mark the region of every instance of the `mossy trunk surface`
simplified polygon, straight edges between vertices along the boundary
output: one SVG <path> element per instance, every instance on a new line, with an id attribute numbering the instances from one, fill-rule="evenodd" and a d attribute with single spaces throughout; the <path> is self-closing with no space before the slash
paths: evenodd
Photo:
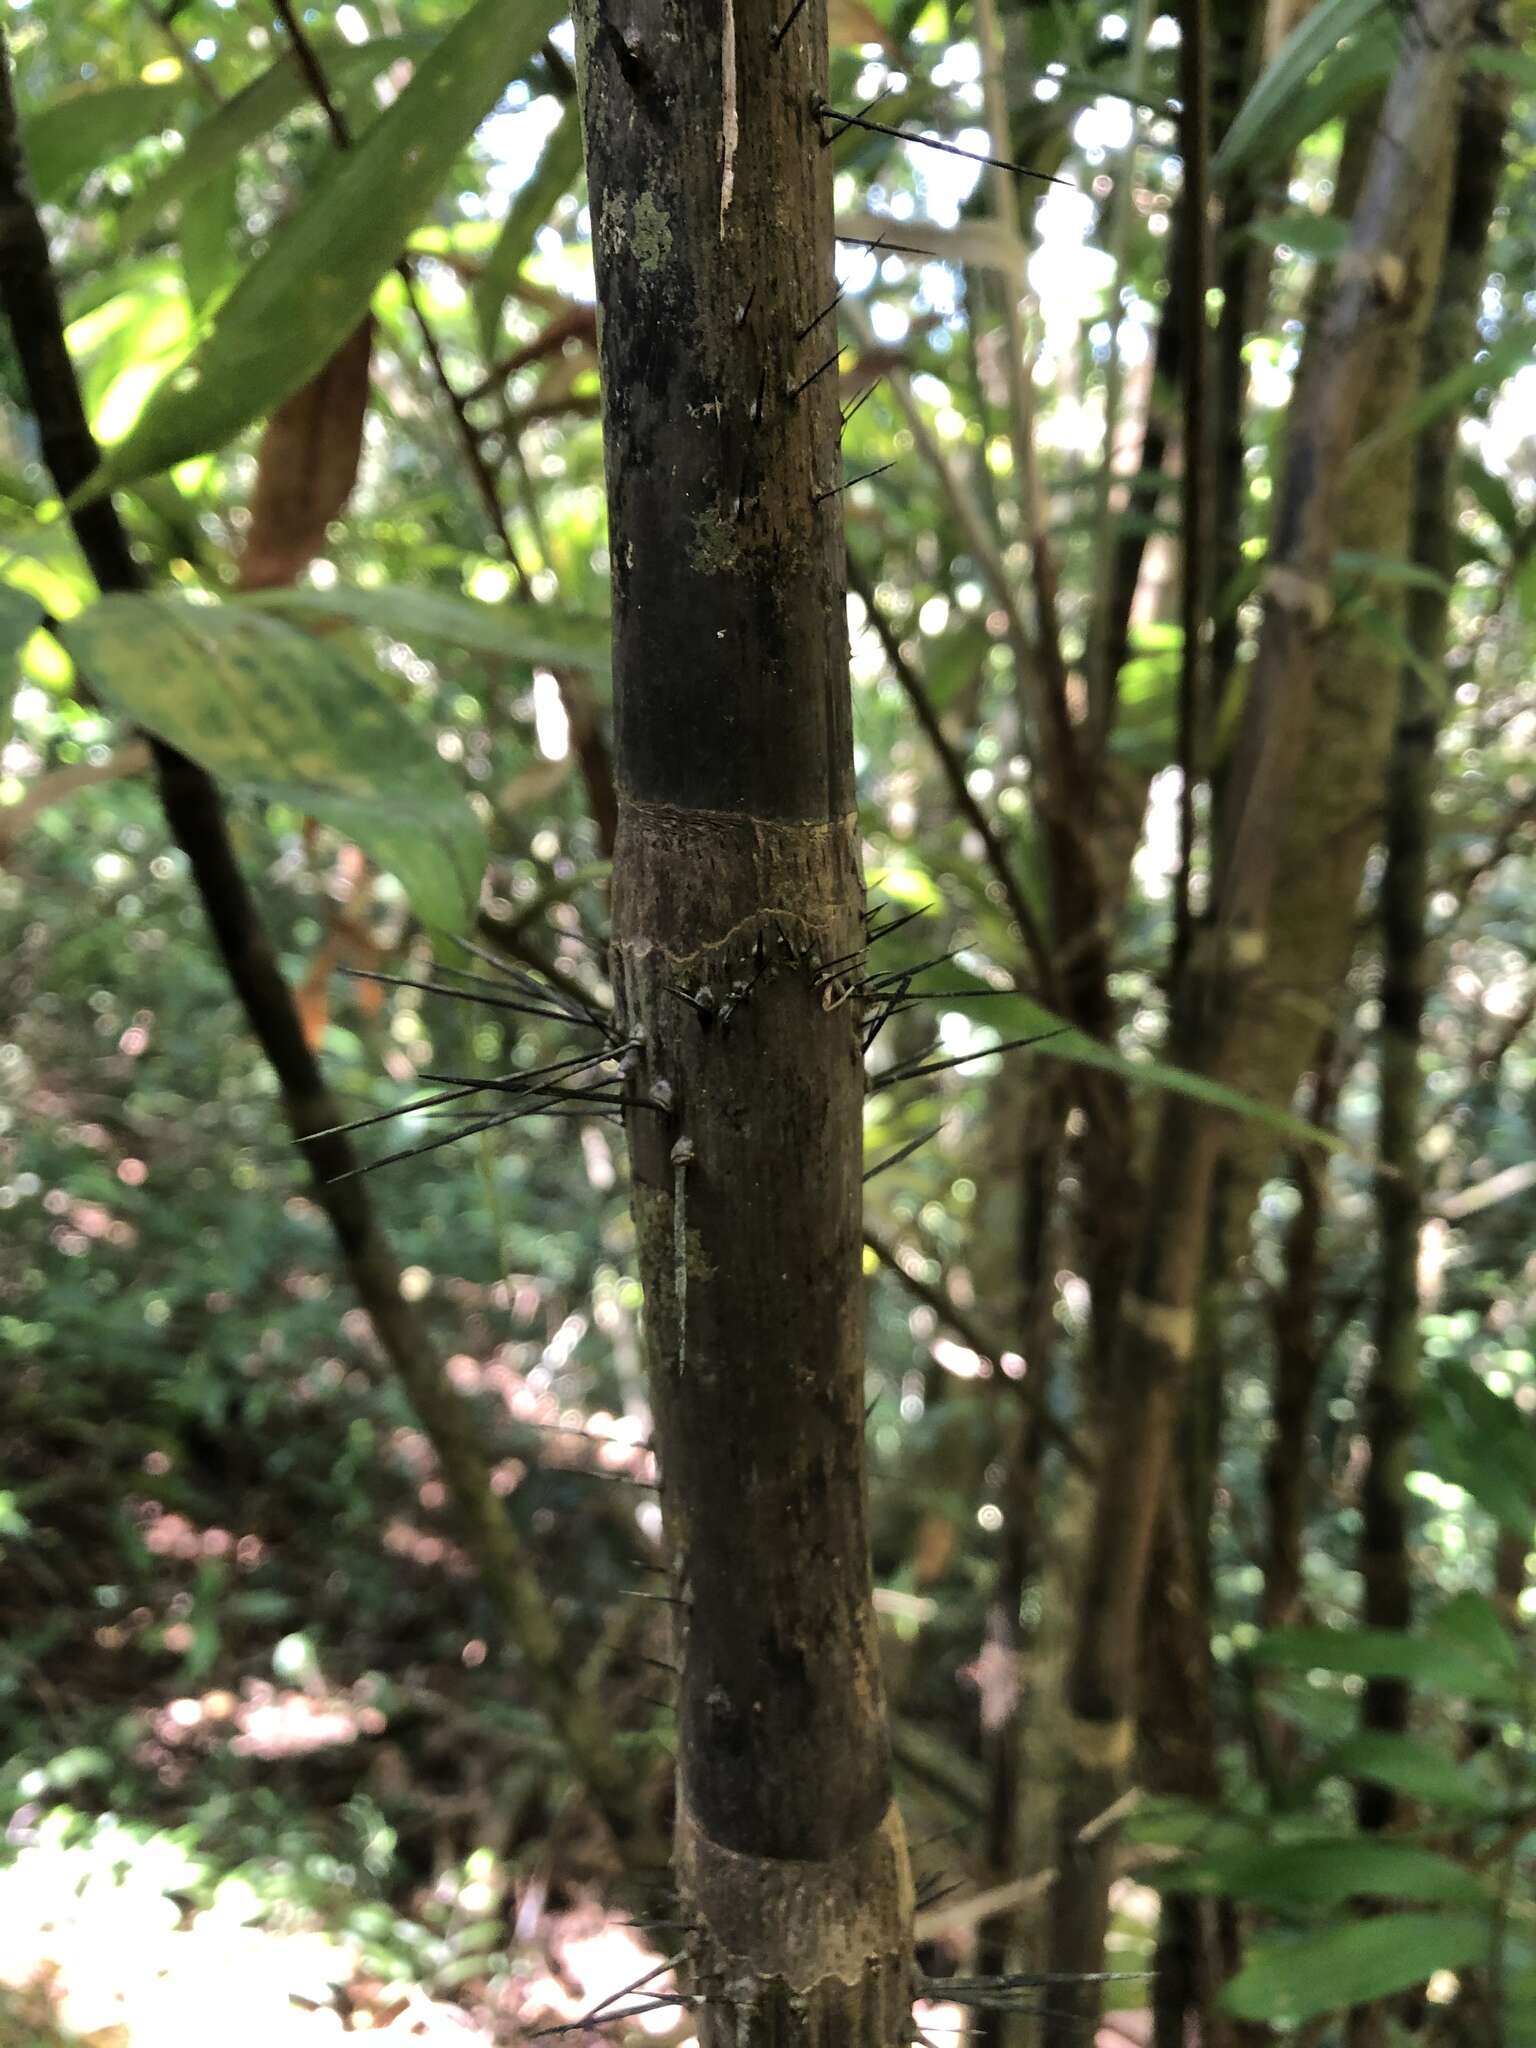
<path id="1" fill-rule="evenodd" d="M 674 1584 L 678 1681 L 678 1876 L 703 2042 L 898 2044 L 910 2040 L 912 1888 L 891 1782 L 868 1559 L 863 1440 L 859 955 L 863 935 L 846 636 L 835 370 L 833 279 L 830 167 L 815 109 L 826 82 L 825 0 L 810 0 L 783 36 L 766 0 L 591 0 L 579 10 L 580 62 L 600 318 L 613 589 L 618 796 L 612 956 L 618 1011 L 626 1036 L 633 1201 Z"/>

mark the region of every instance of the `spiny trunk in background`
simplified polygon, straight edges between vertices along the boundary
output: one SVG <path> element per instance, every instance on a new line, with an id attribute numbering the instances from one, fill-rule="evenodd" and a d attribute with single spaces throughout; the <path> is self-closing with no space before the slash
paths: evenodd
<path id="1" fill-rule="evenodd" d="M 1000 1162 L 987 1193 L 1007 1192 L 989 1242 L 979 1245 L 975 1271 L 983 1298 L 1008 1305 L 1007 1327 L 1025 1364 L 1025 1379 L 998 1391 L 1016 1396 L 1004 1427 L 1000 1499 L 1004 1520 L 991 1601 L 989 1639 L 1013 1660 L 1015 1676 L 1002 1724 L 987 1725 L 983 1695 L 983 1753 L 989 1775 L 983 1851 L 989 1883 L 1002 1884 L 1025 1868 L 1018 1855 L 1024 1729 L 1020 1706 L 1023 1678 L 1033 1668 L 1033 1646 L 1022 1628 L 1023 1595 L 1040 1573 L 1045 1542 L 1042 1512 L 1048 1439 L 1040 1414 L 1051 1396 L 1055 1331 L 1056 1194 L 1061 1172 L 1067 1091 L 1048 1063 L 1035 1067 L 1018 1066 L 998 1077 L 989 1098 L 993 1134 L 1020 1156 Z M 982 1976 L 1009 1970 L 1017 1916 L 1008 1913 L 978 1927 L 975 1969 Z M 999 2048 L 1017 2032 L 1017 2023 L 1000 2010 L 982 2009 L 975 2017 L 976 2048 Z"/>
<path id="2" fill-rule="evenodd" d="M 1371 1628 L 1407 1630 L 1413 1615 L 1412 1569 L 1408 1551 L 1410 1504 L 1407 1486 L 1419 1361 L 1418 1248 L 1423 1212 L 1423 1179 L 1418 1146 L 1421 1098 L 1420 1034 L 1426 982 L 1424 913 L 1427 901 L 1431 795 L 1437 722 L 1432 698 L 1420 675 L 1406 667 L 1388 780 L 1385 863 L 1380 897 L 1381 957 L 1376 1203 L 1378 1223 L 1378 1266 L 1373 1359 L 1360 1418 L 1368 1451 L 1360 1498 L 1361 1528 L 1357 1558 L 1362 1580 L 1362 1620 Z M 1409 1692 L 1404 1681 L 1377 1677 L 1368 1681 L 1361 1720 L 1370 1729 L 1401 1734 L 1408 1724 Z M 1396 1793 L 1384 1785 L 1363 1780 L 1355 1791 L 1359 1826 L 1372 1831 L 1390 1826 L 1399 1806 Z"/>
<path id="3" fill-rule="evenodd" d="M 1210 1542 L 1220 1447 L 1225 1360 L 1221 1351 L 1225 1324 L 1222 1280 L 1230 1253 L 1223 1191 L 1218 1175 L 1193 1360 L 1169 1478 L 1160 1507 L 1141 1629 L 1136 1782 L 1148 1792 L 1213 1805 L 1220 1799 L 1215 1671 L 1211 1645 L 1213 1605 Z M 1229 2048 L 1236 2030 L 1215 2008 L 1214 1996 L 1235 1958 L 1235 1930 L 1220 1901 L 1165 1891 L 1160 1905 L 1153 1991 L 1154 2048 L 1182 2048 L 1192 2020 L 1203 2048 Z"/>
<path id="4" fill-rule="evenodd" d="M 679 1739 L 676 1865 L 704 2043 L 859 2043 L 885 2048 L 910 2041 L 912 1887 L 891 1781 L 867 1548 L 863 1434 L 859 977 L 862 899 L 853 779 L 835 379 L 833 357 L 831 172 L 813 111 L 826 83 L 825 0 L 809 0 L 782 35 L 770 0 L 588 0 L 578 11 L 579 54 L 601 334 L 613 597 L 619 823 L 615 862 L 612 963 L 619 1017 L 631 1048 L 627 1118 L 650 1372 L 675 1580 Z"/>
<path id="5" fill-rule="evenodd" d="M 1149 1790 L 1192 1800 L 1215 1800 L 1220 1788 L 1210 1631 L 1210 1526 L 1226 1382 L 1217 1305 L 1231 1253 L 1247 1233 L 1247 1191 L 1220 1170 L 1211 1199 L 1220 1216 L 1207 1222 L 1212 1243 L 1190 1399 L 1176 1442 L 1174 1483 L 1164 1496 L 1141 1630 L 1144 1693 L 1139 1720 L 1139 1782 Z M 1246 233 L 1256 208 L 1251 181 L 1241 173 L 1223 189 L 1217 270 L 1222 312 L 1201 360 L 1185 372 L 1211 385 L 1207 402 L 1186 397 L 1182 461 L 1204 465 L 1204 493 L 1186 503 L 1184 549 L 1199 549 L 1206 617 L 1212 596 L 1228 591 L 1243 560 L 1243 430 L 1247 416 L 1247 338 L 1263 323 L 1273 258 Z M 1214 1992 L 1237 1962 L 1237 1931 L 1230 1908 L 1178 1892 L 1164 1892 L 1158 1922 L 1152 2033 L 1158 2048 L 1180 2048 L 1191 2020 L 1211 2048 L 1240 2037 L 1235 2024 L 1214 2008 Z M 1184 120 L 1198 107 L 1200 76 L 1188 58 L 1190 29 L 1203 30 L 1210 47 L 1210 151 L 1224 138 L 1263 61 L 1264 9 L 1221 0 L 1182 7 Z M 1229 605 L 1213 623 L 1206 667 L 1190 674 L 1188 749 L 1197 781 L 1205 768 L 1213 716 L 1209 679 L 1230 676 L 1237 653 L 1237 608 Z M 1174 978 L 1182 971 L 1188 921 L 1174 939 Z M 1190 504 L 1198 505 L 1198 527 L 1190 527 Z M 1179 299 L 1203 296 L 1175 285 Z"/>
<path id="6" fill-rule="evenodd" d="M 1141 1617 L 1138 1779 L 1151 1792 L 1213 1804 L 1219 1796 L 1214 1669 L 1211 1645 L 1210 1533 L 1221 1432 L 1223 1375 L 1218 1316 L 1225 1208 L 1219 1178 L 1209 1197 L 1212 1220 L 1192 1372 L 1154 1540 L 1154 1560 Z M 1213 430 L 1211 351 L 1206 305 L 1213 269 L 1211 222 L 1212 34 L 1210 0 L 1181 0 L 1179 81 L 1184 233 L 1171 288 L 1185 304 L 1186 339 L 1181 384 L 1180 651 L 1176 733 L 1179 827 L 1168 974 L 1176 988 L 1189 961 L 1195 905 L 1196 793 L 1213 714 L 1209 645 L 1218 446 Z M 1215 1902 L 1173 1892 L 1162 1898 L 1154 1960 L 1153 2021 L 1155 2048 L 1183 2048 L 1187 2023 L 1193 2021 L 1206 2048 L 1225 2048 L 1230 2029 L 1215 2010 L 1213 1993 L 1226 1971 Z"/>
<path id="7" fill-rule="evenodd" d="M 1240 265 L 1223 269 L 1222 343 L 1239 351 L 1236 371 L 1214 360 L 1202 333 L 1205 262 L 1192 263 L 1190 242 L 1209 233 L 1209 222 L 1189 218 L 1188 205 L 1206 192 L 1203 178 L 1181 196 L 1169 259 L 1169 291 L 1158 336 L 1154 392 L 1142 457 L 1143 467 L 1159 470 L 1172 439 L 1186 477 L 1194 464 L 1204 475 L 1204 513 L 1184 545 L 1217 557 L 1215 568 L 1196 573 L 1197 615 L 1208 613 L 1210 593 L 1225 584 L 1240 554 L 1245 374 L 1239 352 L 1262 314 L 1269 266 L 1243 232 L 1252 212 L 1252 196 L 1240 187 L 1223 198 L 1221 245 L 1241 252 Z M 1261 18 L 1244 0 L 1190 0 L 1181 9 L 1181 92 L 1186 115 L 1201 119 L 1201 130 L 1181 145 L 1205 158 L 1219 145 L 1253 82 L 1259 60 Z M 1158 1538 L 1167 1559 L 1184 1558 L 1199 1583 L 1177 1584 L 1155 1573 L 1142 1626 L 1149 1646 L 1160 1625 L 1159 1603 L 1172 1602 L 1183 1618 L 1169 1621 L 1175 1641 L 1208 1603 L 1198 1587 L 1207 1579 L 1208 1503 L 1215 1482 L 1222 1383 L 1221 1361 L 1212 1351 L 1196 1417 L 1187 1418 L 1178 1446 L 1190 1542 L 1176 1541 L 1171 1523 Z M 1122 662 L 1127 650 L 1130 606 L 1139 585 L 1144 538 L 1128 534 L 1120 542 L 1122 561 L 1116 579 L 1123 611 L 1114 645 Z M 1194 705 L 1193 782 L 1200 780 L 1201 729 L 1209 723 L 1210 705 Z M 1215 387 L 1209 405 L 1190 406 L 1190 381 Z M 1178 1744 L 1188 1754 L 1188 1730 L 1179 1731 Z M 1216 1202 L 1225 1214 L 1231 1206 L 1220 1193 Z"/>
<path id="8" fill-rule="evenodd" d="M 1320 1323 L 1321 1233 L 1326 1208 L 1327 1162 L 1309 1148 L 1293 1155 L 1288 1174 L 1298 1202 L 1282 1241 L 1282 1276 L 1271 1309 L 1273 1369 L 1269 1435 L 1263 1473 L 1266 1520 L 1261 1621 L 1266 1630 L 1299 1625 L 1305 1617 L 1302 1572 L 1313 1437 L 1313 1408 L 1328 1349 Z M 1308 1121 L 1325 1130 L 1333 1127 L 1341 1078 L 1336 1036 L 1328 1034 L 1300 1108 Z"/>
<path id="9" fill-rule="evenodd" d="M 1314 776 L 1333 769 L 1316 715 L 1331 595 L 1342 464 L 1357 435 L 1365 394 L 1391 360 L 1416 353 L 1414 337 L 1439 254 L 1434 233 L 1446 140 L 1438 112 L 1452 86 L 1472 0 L 1426 0 L 1405 23 L 1403 53 L 1384 110 L 1348 249 L 1336 267 L 1334 292 L 1309 334 L 1291 412 L 1288 458 L 1277 498 L 1264 588 L 1265 616 L 1235 746 L 1213 866 L 1212 906 L 1177 997 L 1172 1057 L 1223 1081 L 1236 1080 L 1249 1015 L 1240 998 L 1265 959 L 1286 839 L 1309 820 Z M 1131 1759 L 1138 1674 L 1137 1621 L 1145 1596 L 1152 1538 L 1192 1351 L 1213 1177 L 1230 1135 L 1209 1112 L 1171 1096 L 1160 1108 L 1141 1234 L 1111 1383 L 1112 1423 L 1105 1440 L 1068 1688 L 1074 1767 L 1058 1821 L 1050 1967 L 1055 1972 L 1093 1972 L 1102 1966 L 1113 1833 L 1081 1834 L 1123 1791 Z M 1099 2006 L 1097 1987 L 1085 1982 L 1063 1990 L 1043 2028 L 1046 2048 L 1073 2048 Z M 1314 1024 L 1286 1082 L 1287 1096 L 1317 1039 Z M 1304 757 L 1308 768 L 1307 805 L 1293 802 Z M 1339 895 L 1339 862 L 1327 866 Z"/>
<path id="10" fill-rule="evenodd" d="M 1273 257 L 1244 233 L 1255 209 L 1251 193 L 1241 184 L 1222 195 L 1219 273 L 1222 308 L 1211 351 L 1213 429 L 1209 449 L 1215 482 L 1213 524 L 1216 546 L 1208 588 L 1221 593 L 1240 559 L 1246 370 L 1241 351 L 1261 319 Z M 1177 287 L 1185 268 L 1184 237 L 1188 231 L 1182 197 L 1174 207 L 1167 272 L 1172 286 L 1163 301 L 1155 345 L 1150 396 L 1136 475 L 1130 478 L 1125 509 L 1141 518 L 1127 518 L 1117 538 L 1108 623 L 1104 630 L 1110 676 L 1117 677 L 1127 658 L 1132 610 L 1142 579 L 1150 522 L 1157 511 L 1169 451 L 1179 440 L 1179 391 L 1183 379 L 1190 308 L 1187 293 Z M 1211 42 L 1210 145 L 1217 149 L 1257 74 L 1261 15 L 1245 0 L 1215 0 L 1209 9 Z M 1213 674 L 1226 674 L 1220 655 L 1224 626 L 1218 622 L 1213 654 Z"/>
<path id="11" fill-rule="evenodd" d="M 1409 1500 L 1406 1483 L 1418 1388 L 1420 1300 L 1417 1272 L 1424 1189 L 1419 1147 L 1421 1093 L 1420 1040 L 1428 967 L 1425 927 L 1438 722 L 1436 700 L 1424 677 L 1444 666 L 1449 587 L 1457 568 L 1452 493 L 1459 416 L 1450 411 L 1423 431 L 1416 444 L 1410 557 L 1442 581 L 1410 592 L 1407 625 L 1415 661 L 1404 665 L 1387 788 L 1386 853 L 1380 900 L 1382 954 L 1378 1148 L 1379 1287 L 1375 1321 L 1375 1358 L 1363 1408 L 1368 1460 L 1361 1501 L 1360 1567 L 1365 1625 L 1405 1630 L 1412 1621 L 1412 1571 L 1408 1548 Z M 1501 178 L 1509 99 L 1508 81 L 1474 72 L 1462 84 L 1449 232 L 1438 297 L 1424 347 L 1423 382 L 1430 385 L 1472 358 L 1485 265 L 1486 241 Z M 1407 1687 L 1378 1678 L 1367 1685 L 1362 1718 L 1368 1728 L 1401 1733 L 1409 1720 Z M 1360 1825 L 1374 1829 L 1391 1825 L 1398 1803 L 1388 1788 L 1362 1783 L 1356 1796 Z M 1479 26 L 1498 38 L 1497 9 L 1484 9 Z"/>

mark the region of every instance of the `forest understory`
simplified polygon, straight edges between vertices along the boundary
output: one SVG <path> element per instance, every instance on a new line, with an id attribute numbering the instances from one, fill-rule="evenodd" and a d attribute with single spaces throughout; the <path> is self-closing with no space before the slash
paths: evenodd
<path id="1" fill-rule="evenodd" d="M 328 2039 L 802 2048 L 1520 2048 L 1536 2039 L 1536 1661 L 1536 16 L 1530 0 L 775 0 L 344 0 L 15 0 L 0 36 L 0 2048 L 315 2048 Z"/>

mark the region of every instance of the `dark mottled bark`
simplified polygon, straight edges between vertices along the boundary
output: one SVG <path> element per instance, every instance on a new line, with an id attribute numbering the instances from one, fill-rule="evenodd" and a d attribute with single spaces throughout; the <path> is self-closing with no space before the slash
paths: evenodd
<path id="1" fill-rule="evenodd" d="M 1217 1748 L 1216 1674 L 1211 1642 L 1214 1604 L 1211 1541 L 1223 1417 L 1224 1381 L 1222 1282 L 1231 1258 L 1224 1174 L 1217 1173 L 1190 1382 L 1175 1438 L 1173 1467 L 1162 1499 L 1141 1623 L 1137 1782 L 1149 1792 L 1214 1805 L 1222 1795 Z M 1227 2048 L 1235 2038 L 1234 2025 L 1215 2009 L 1214 1997 L 1228 1970 L 1231 1923 L 1213 1900 L 1166 1892 L 1160 1907 L 1153 1996 L 1154 2048 L 1182 2048 L 1192 2022 L 1205 2048 Z"/>
<path id="2" fill-rule="evenodd" d="M 858 957 L 862 901 L 854 807 L 833 354 L 830 174 L 815 115 L 827 62 L 824 4 L 811 0 L 780 39 L 767 0 L 588 0 L 577 21 L 599 302 L 614 603 L 618 824 L 612 954 L 619 1018 L 632 1047 L 628 1122 L 652 1384 L 678 1603 L 679 1875 L 704 2042 L 897 2044 L 909 2040 L 911 1877 L 891 1789 L 867 1550 L 863 1441 Z"/>

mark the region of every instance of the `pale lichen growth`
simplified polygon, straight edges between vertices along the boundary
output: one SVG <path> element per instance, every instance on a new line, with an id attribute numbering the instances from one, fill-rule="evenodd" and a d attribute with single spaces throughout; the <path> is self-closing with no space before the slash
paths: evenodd
<path id="1" fill-rule="evenodd" d="M 622 249 L 627 238 L 626 219 L 626 203 L 622 193 L 608 193 L 599 216 L 599 237 L 604 250 L 611 256 L 616 256 Z"/>
<path id="2" fill-rule="evenodd" d="M 649 192 L 642 192 L 634 204 L 633 221 L 630 238 L 636 261 L 643 272 L 659 266 L 670 256 L 673 242 L 672 230 L 666 214 Z"/>

